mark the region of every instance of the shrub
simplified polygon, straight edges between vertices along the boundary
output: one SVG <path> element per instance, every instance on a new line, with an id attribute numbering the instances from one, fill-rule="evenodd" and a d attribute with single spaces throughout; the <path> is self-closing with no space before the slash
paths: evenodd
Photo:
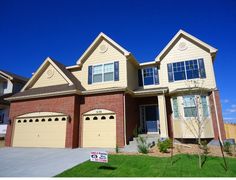
<path id="1" fill-rule="evenodd" d="M 231 143 L 229 142 L 224 142 L 224 146 L 223 144 L 224 148 L 223 146 L 225 152 L 229 155 L 232 155 L 231 147 Z"/>
<path id="2" fill-rule="evenodd" d="M 158 144 L 157 145 L 159 149 L 160 152 L 167 153 L 169 148 L 171 148 L 172 144 L 172 140 L 171 139 L 167 139 L 163 141 L 158 140 Z"/>
<path id="3" fill-rule="evenodd" d="M 137 138 L 137 144 L 138 142 L 137 149 L 138 147 L 138 152 L 145 154 L 147 154 L 149 151 L 150 146 L 147 142 L 146 138 L 140 136 L 140 137 Z"/>
<path id="4" fill-rule="evenodd" d="M 134 137 L 138 137 L 138 131 L 137 124 L 133 130 L 133 135 Z"/>
<path id="5" fill-rule="evenodd" d="M 206 140 L 202 141 L 201 142 L 201 147 L 200 148 L 204 151 L 202 152 L 206 155 L 209 154 L 209 149 L 207 145 L 208 144 Z"/>
<path id="6" fill-rule="evenodd" d="M 119 149 L 118 145 L 116 145 L 115 152 L 118 153 L 119 153 Z"/>

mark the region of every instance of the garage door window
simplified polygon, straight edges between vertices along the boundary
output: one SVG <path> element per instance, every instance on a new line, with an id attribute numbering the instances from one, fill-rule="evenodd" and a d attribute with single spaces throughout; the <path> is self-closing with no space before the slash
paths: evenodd
<path id="1" fill-rule="evenodd" d="M 48 121 L 52 121 L 51 117 L 50 119 L 49 117 Z"/>
<path id="2" fill-rule="evenodd" d="M 35 122 L 39 122 L 39 119 L 36 119 Z"/>
<path id="3" fill-rule="evenodd" d="M 41 122 L 45 122 L 45 119 L 42 119 Z"/>
<path id="4" fill-rule="evenodd" d="M 18 120 L 17 123 L 21 123 L 21 120 Z"/>
<path id="5" fill-rule="evenodd" d="M 98 118 L 96 116 L 92 119 L 94 120 L 98 120 Z"/>
<path id="6" fill-rule="evenodd" d="M 59 121 L 59 119 L 57 118 L 55 118 L 55 121 Z"/>
<path id="7" fill-rule="evenodd" d="M 90 120 L 90 118 L 88 117 L 86 117 L 85 120 Z"/>
<path id="8" fill-rule="evenodd" d="M 106 118 L 107 117 L 103 116 L 102 115 L 101 120 L 106 120 Z"/>
<path id="9" fill-rule="evenodd" d="M 28 121 L 26 120 L 22 121 L 25 123 Z"/>
<path id="10" fill-rule="evenodd" d="M 33 122 L 32 118 L 31 120 L 30 118 L 29 122 Z"/>
<path id="11" fill-rule="evenodd" d="M 67 118 L 62 118 L 62 121 L 65 121 L 66 119 Z"/>
<path id="12" fill-rule="evenodd" d="M 114 119 L 114 116 L 110 116 L 109 119 Z"/>

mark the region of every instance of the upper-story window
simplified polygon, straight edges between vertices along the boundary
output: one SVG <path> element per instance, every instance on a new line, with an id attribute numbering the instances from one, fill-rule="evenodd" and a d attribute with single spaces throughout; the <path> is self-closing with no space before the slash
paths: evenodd
<path id="1" fill-rule="evenodd" d="M 206 78 L 205 68 L 203 59 L 196 59 L 194 60 L 184 61 L 173 63 L 167 64 L 168 74 L 169 82 L 177 81 L 182 80 L 198 78 Z"/>
<path id="2" fill-rule="evenodd" d="M 112 81 L 118 81 L 119 79 L 119 63 L 118 61 L 114 61 L 116 62 L 102 64 L 91 66 L 88 67 L 88 84 L 103 82 Z"/>
<path id="3" fill-rule="evenodd" d="M 4 94 L 4 90 L 7 89 L 7 81 L 2 81 L 4 82 L 0 82 L 0 95 L 3 95 Z"/>
<path id="4" fill-rule="evenodd" d="M 143 86 L 144 84 L 144 86 L 149 85 L 159 84 L 158 70 L 157 67 L 146 67 L 148 68 L 139 69 L 138 75 L 139 77 L 139 86 Z"/>

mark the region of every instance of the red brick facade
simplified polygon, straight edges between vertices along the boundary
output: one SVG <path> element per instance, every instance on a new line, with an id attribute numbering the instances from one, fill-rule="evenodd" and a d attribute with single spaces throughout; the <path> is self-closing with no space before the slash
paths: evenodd
<path id="1" fill-rule="evenodd" d="M 211 113 L 212 120 L 214 133 L 214 139 L 218 139 L 219 135 L 220 137 L 219 130 L 220 129 L 221 134 L 221 138 L 222 140 L 226 139 L 225 131 L 224 126 L 223 118 L 222 114 L 222 110 L 220 100 L 219 91 L 217 90 L 213 92 L 212 92 L 209 97 Z M 218 128 L 216 115 L 215 106 L 213 98 L 214 98 L 214 94 L 215 94 L 215 98 L 216 106 L 218 112 L 217 117 L 218 115 L 219 124 L 220 128 Z"/>
<path id="2" fill-rule="evenodd" d="M 104 94 L 92 95 L 82 96 L 80 100 L 80 117 L 79 134 L 79 147 L 82 147 L 82 140 L 83 132 L 82 134 L 83 124 L 82 122 L 83 114 L 94 109 L 105 109 L 116 112 L 116 137 L 117 141 L 116 144 L 120 147 L 124 147 L 125 143 L 124 138 L 124 93 L 122 92 L 118 92 L 116 93 L 110 93 Z"/>
<path id="3" fill-rule="evenodd" d="M 30 100 L 26 100 L 22 101 L 12 102 L 10 106 L 10 110 L 9 117 L 11 121 L 11 123 L 7 128 L 6 138 L 5 143 L 6 146 L 11 146 L 12 144 L 12 134 L 14 123 L 16 117 L 24 114 L 36 112 L 54 112 L 63 113 L 69 116 L 70 118 L 70 122 L 67 122 L 67 126 L 66 137 L 65 147 L 70 148 L 74 148 L 78 146 L 78 116 L 77 116 L 79 108 L 78 107 L 78 98 L 75 94 L 74 96 L 70 95 L 72 96 L 58 97 L 49 98 Z"/>

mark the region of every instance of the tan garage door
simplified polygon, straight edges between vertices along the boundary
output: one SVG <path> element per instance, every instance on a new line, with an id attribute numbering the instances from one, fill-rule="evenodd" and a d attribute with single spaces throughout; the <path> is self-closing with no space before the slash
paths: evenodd
<path id="1" fill-rule="evenodd" d="M 83 147 L 98 147 L 115 148 L 116 146 L 116 118 L 115 114 L 104 114 L 102 115 L 87 115 L 83 116 Z"/>
<path id="2" fill-rule="evenodd" d="M 16 147 L 46 147 L 65 148 L 66 128 L 67 117 L 65 116 L 45 116 L 43 117 L 31 117 L 17 118 L 15 122 L 14 134 L 13 139 L 13 146 Z"/>

